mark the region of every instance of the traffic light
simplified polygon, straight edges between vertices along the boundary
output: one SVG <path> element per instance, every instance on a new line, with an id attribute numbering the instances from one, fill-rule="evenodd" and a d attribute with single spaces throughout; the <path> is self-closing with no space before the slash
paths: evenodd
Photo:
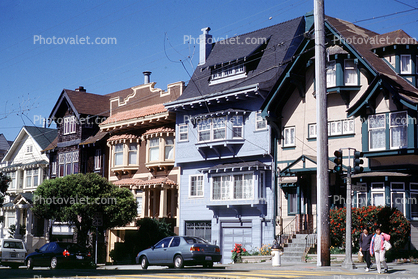
<path id="1" fill-rule="evenodd" d="M 364 163 L 364 161 L 360 158 L 364 156 L 364 154 L 363 153 L 359 151 L 355 151 L 354 154 L 354 162 L 353 173 L 355 174 L 363 172 L 364 168 L 360 165 Z"/>
<path id="2" fill-rule="evenodd" d="M 335 160 L 334 158 L 334 162 L 335 164 L 334 168 L 335 172 L 340 173 L 342 173 L 342 157 L 343 153 L 341 149 L 334 151 Z"/>

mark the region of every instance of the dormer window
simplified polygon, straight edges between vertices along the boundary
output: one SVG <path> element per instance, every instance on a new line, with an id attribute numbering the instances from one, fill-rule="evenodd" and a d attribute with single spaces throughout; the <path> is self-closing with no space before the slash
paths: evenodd
<path id="1" fill-rule="evenodd" d="M 412 72 L 411 59 L 411 55 L 401 55 L 400 64 L 400 73 L 403 74 L 411 74 Z"/>
<path id="2" fill-rule="evenodd" d="M 214 67 L 212 70 L 211 80 L 210 85 L 233 80 L 242 78 L 247 76 L 246 75 L 245 68 L 244 64 L 235 64 L 226 66 L 221 66 L 218 68 Z"/>
<path id="3" fill-rule="evenodd" d="M 162 128 L 151 129 L 145 132 L 142 136 L 143 140 L 146 140 L 147 156 L 146 163 L 146 167 L 155 174 L 160 170 L 167 170 L 174 166 L 174 140 L 175 130 L 172 128 L 168 128 L 160 127 Z"/>

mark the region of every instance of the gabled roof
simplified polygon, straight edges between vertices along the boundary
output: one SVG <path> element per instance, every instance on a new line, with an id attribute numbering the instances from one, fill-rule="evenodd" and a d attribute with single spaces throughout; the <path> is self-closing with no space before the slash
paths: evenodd
<path id="1" fill-rule="evenodd" d="M 382 34 L 377 36 L 376 40 L 371 41 L 373 48 L 380 48 L 385 47 L 391 45 L 417 45 L 418 43 L 415 38 L 413 38 L 410 36 L 404 31 L 400 29 L 398 30 Z M 385 43 L 380 43 L 383 42 Z"/>
<path id="2" fill-rule="evenodd" d="M 33 126 L 23 126 L 16 138 L 14 142 L 5 156 L 3 161 L 8 161 L 10 157 L 20 145 L 21 140 L 24 138 L 24 134 L 29 135 L 39 146 L 41 150 L 45 149 L 45 148 L 52 143 L 57 136 L 58 131 L 57 129 L 45 128 Z"/>
<path id="3" fill-rule="evenodd" d="M 0 134 L 0 150 L 8 150 L 10 147 L 9 142 L 8 142 L 3 134 Z"/>
<path id="4" fill-rule="evenodd" d="M 305 22 L 303 16 L 295 19 L 235 37 L 226 40 L 238 42 L 240 43 L 229 43 L 225 41 L 219 41 L 214 44 L 205 64 L 197 66 L 189 83 L 182 95 L 177 100 L 165 105 L 170 106 L 195 100 L 211 94 L 215 94 L 239 88 L 244 88 L 248 86 L 259 85 L 259 89 L 269 91 L 274 84 L 277 78 L 282 72 L 282 63 L 294 54 L 294 52 L 303 38 L 302 33 L 304 32 Z M 213 67 L 224 64 L 225 65 L 238 60 L 243 60 L 245 65 L 256 64 L 251 71 L 248 72 L 246 78 L 209 85 Z"/>

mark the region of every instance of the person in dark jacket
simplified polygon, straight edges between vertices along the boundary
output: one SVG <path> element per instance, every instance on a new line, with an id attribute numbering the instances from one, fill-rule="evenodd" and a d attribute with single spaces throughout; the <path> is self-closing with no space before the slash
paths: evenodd
<path id="1" fill-rule="evenodd" d="M 360 235 L 359 246 L 361 251 L 363 255 L 367 265 L 365 269 L 366 272 L 370 270 L 371 264 L 370 245 L 372 237 L 372 235 L 368 233 L 368 229 L 366 227 Z"/>

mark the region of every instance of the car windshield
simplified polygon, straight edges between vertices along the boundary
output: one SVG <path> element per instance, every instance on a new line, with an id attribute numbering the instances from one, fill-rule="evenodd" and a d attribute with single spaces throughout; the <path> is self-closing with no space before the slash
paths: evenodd
<path id="1" fill-rule="evenodd" d="M 189 244 L 197 244 L 195 243 L 210 244 L 207 241 L 201 238 L 195 237 L 184 237 L 184 240 Z"/>
<path id="2" fill-rule="evenodd" d="M 22 242 L 10 241 L 5 241 L 3 245 L 4 248 L 8 248 L 23 249 L 23 244 Z"/>

